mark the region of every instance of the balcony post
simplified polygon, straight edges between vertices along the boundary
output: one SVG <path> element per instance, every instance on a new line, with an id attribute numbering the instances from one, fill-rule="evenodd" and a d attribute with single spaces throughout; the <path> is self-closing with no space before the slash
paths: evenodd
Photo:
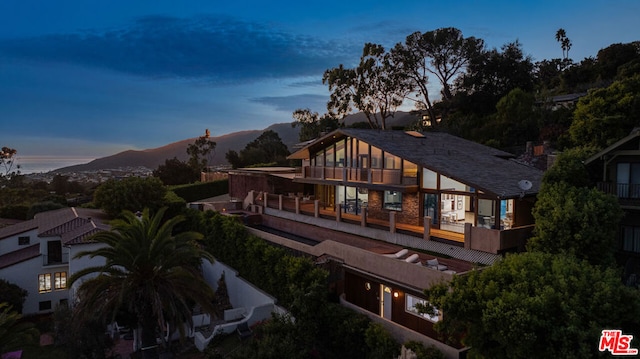
<path id="1" fill-rule="evenodd" d="M 300 197 L 296 196 L 295 199 L 295 212 L 296 214 L 300 214 Z"/>
<path id="2" fill-rule="evenodd" d="M 370 167 L 367 171 L 368 178 L 367 180 L 370 185 L 373 181 L 373 171 Z"/>
<path id="3" fill-rule="evenodd" d="M 367 218 L 367 208 L 363 208 L 361 212 L 361 225 L 362 227 L 366 227 Z"/>
<path id="4" fill-rule="evenodd" d="M 341 222 L 342 207 L 338 201 L 338 197 L 336 196 L 335 202 L 334 205 L 336 216 L 336 220 L 337 222 Z"/>
<path id="5" fill-rule="evenodd" d="M 396 233 L 396 212 L 394 211 L 390 211 L 389 214 L 389 229 L 391 233 Z"/>
<path id="6" fill-rule="evenodd" d="M 318 218 L 319 216 L 319 202 L 321 202 L 317 199 L 315 200 L 314 201 L 314 214 L 315 218 Z"/>
<path id="7" fill-rule="evenodd" d="M 423 239 L 426 240 L 430 240 L 430 232 L 431 222 L 432 218 L 429 216 L 424 216 L 424 230 Z"/>
<path id="8" fill-rule="evenodd" d="M 263 192 L 263 196 L 264 202 L 263 204 L 264 208 L 268 208 L 268 194 L 267 192 Z"/>

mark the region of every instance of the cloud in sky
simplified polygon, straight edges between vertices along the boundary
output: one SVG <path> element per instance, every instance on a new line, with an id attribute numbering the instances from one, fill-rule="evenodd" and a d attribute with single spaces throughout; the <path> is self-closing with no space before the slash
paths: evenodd
<path id="1" fill-rule="evenodd" d="M 267 127 L 274 123 L 291 122 L 294 109 L 305 108 L 324 113 L 329 90 L 321 81 L 323 72 L 342 63 L 349 67 L 357 65 L 364 42 L 380 43 L 388 48 L 415 31 L 426 31 L 452 26 L 461 29 L 464 35 L 483 38 L 489 47 L 497 47 L 517 39 L 523 44 L 523 50 L 536 60 L 560 57 L 561 51 L 554 39 L 555 30 L 565 28 L 574 45 L 570 55 L 578 61 L 613 43 L 638 40 L 638 0 L 621 0 L 613 4 L 595 0 L 479 1 L 434 2 L 413 0 L 292 2 L 276 0 L 271 2 L 247 1 L 213 2 L 209 0 L 102 1 L 54 0 L 0 1 L 0 120 L 5 125 L 0 132 L 0 144 L 16 148 L 23 155 L 55 152 L 111 154 L 125 147 L 141 149 L 155 147 L 200 135 L 206 127 L 216 134 Z"/>
<path id="2" fill-rule="evenodd" d="M 337 42 L 288 33 L 259 23 L 252 23 L 225 16 L 201 16 L 193 18 L 180 18 L 164 16 L 149 16 L 136 19 L 130 27 L 78 33 L 47 35 L 22 39 L 0 40 L 0 52 L 17 60 L 30 62 L 71 64 L 101 68 L 150 78 L 168 78 L 205 79 L 213 84 L 241 83 L 272 78 L 306 76 L 321 73 L 328 67 L 348 59 L 357 49 Z"/>

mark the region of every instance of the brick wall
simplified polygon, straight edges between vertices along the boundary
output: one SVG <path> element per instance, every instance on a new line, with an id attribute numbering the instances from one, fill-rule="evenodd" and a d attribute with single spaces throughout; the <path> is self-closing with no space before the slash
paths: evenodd
<path id="1" fill-rule="evenodd" d="M 420 204 L 418 198 L 419 193 L 409 193 L 411 194 L 404 193 L 402 197 L 402 211 L 396 211 L 396 219 L 398 223 L 402 223 L 414 225 L 420 225 Z M 383 191 L 378 191 L 368 190 L 368 216 L 371 218 L 388 221 L 391 210 L 383 209 Z"/>

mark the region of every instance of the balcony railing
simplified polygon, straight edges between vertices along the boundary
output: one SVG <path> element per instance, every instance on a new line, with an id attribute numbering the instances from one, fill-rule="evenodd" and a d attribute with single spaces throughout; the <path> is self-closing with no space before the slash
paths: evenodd
<path id="1" fill-rule="evenodd" d="M 43 265 L 46 266 L 65 264 L 69 264 L 69 254 L 67 253 L 60 253 L 62 254 L 50 255 L 43 255 Z"/>
<path id="2" fill-rule="evenodd" d="M 609 182 L 599 182 L 597 185 L 598 189 L 606 193 L 611 194 L 617 197 L 621 200 L 627 200 L 636 202 L 640 202 L 640 184 L 613 183 Z"/>
<path id="3" fill-rule="evenodd" d="M 397 185 L 417 185 L 417 176 L 403 176 L 401 170 L 397 169 L 352 168 L 342 167 L 320 167 L 314 166 L 312 167 L 304 167 L 303 176 L 307 178 L 353 182 L 371 183 Z"/>

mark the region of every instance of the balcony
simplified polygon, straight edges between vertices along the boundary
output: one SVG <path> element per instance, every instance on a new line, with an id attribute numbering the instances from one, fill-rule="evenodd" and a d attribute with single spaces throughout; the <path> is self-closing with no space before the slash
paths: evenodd
<path id="1" fill-rule="evenodd" d="M 47 255 L 47 254 L 43 255 L 43 266 L 51 266 L 67 264 L 69 263 L 69 254 L 67 253 L 61 253 L 59 254 L 51 254 Z"/>
<path id="2" fill-rule="evenodd" d="M 312 167 L 306 166 L 304 169 L 302 178 L 345 182 L 358 183 L 370 183 L 390 185 L 413 186 L 417 186 L 418 182 L 417 176 L 403 176 L 402 170 L 396 169 L 355 168 L 339 167 Z"/>
<path id="3" fill-rule="evenodd" d="M 616 196 L 622 206 L 640 206 L 640 184 L 613 183 L 611 182 L 597 182 L 597 188 L 602 192 Z"/>

